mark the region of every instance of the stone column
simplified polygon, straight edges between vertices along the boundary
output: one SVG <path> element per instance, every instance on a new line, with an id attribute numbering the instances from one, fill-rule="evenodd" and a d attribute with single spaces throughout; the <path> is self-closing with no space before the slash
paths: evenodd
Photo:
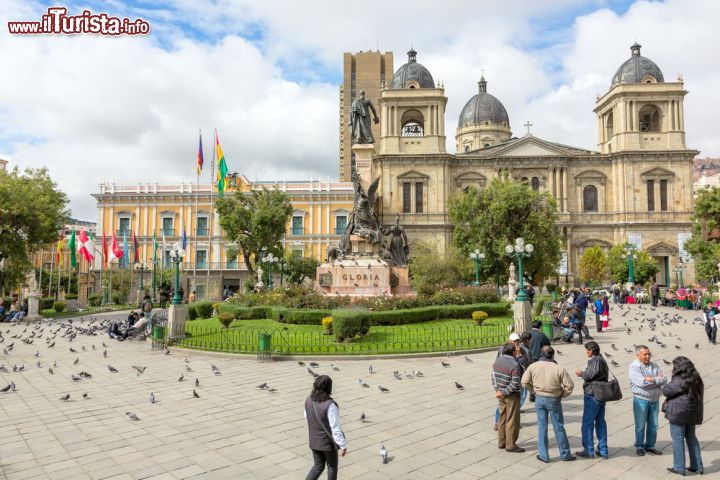
<path id="1" fill-rule="evenodd" d="M 365 192 L 367 192 L 369 186 L 372 181 L 372 158 L 374 151 L 374 144 L 356 144 L 352 146 L 352 150 L 355 154 L 356 167 L 356 171 L 361 180 L 361 184 Z"/>
<path id="2" fill-rule="evenodd" d="M 42 318 L 39 312 L 39 302 L 42 295 L 38 292 L 29 292 L 27 296 L 28 302 L 28 313 L 24 318 L 23 316 L 23 321 L 27 321 L 30 322 L 39 320 Z"/>
<path id="3" fill-rule="evenodd" d="M 514 331 L 519 334 L 529 330 L 532 322 L 531 315 L 532 313 L 530 303 L 529 301 L 515 301 L 513 305 Z"/>
<path id="4" fill-rule="evenodd" d="M 187 307 L 183 303 L 178 305 L 171 305 L 168 310 L 168 324 L 167 339 L 169 343 L 176 339 L 180 339 L 185 337 L 185 322 L 187 319 Z"/>

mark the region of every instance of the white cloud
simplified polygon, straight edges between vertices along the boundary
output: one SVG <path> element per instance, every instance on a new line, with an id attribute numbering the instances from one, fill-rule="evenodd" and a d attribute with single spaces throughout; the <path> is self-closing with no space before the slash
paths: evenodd
<path id="1" fill-rule="evenodd" d="M 505 103 L 515 135 L 524 134 L 523 122 L 531 120 L 536 136 L 586 148 L 595 148 L 594 95 L 605 92 L 615 70 L 629 55 L 628 46 L 636 39 L 643 44 L 643 54 L 656 61 L 669 81 L 682 71 L 688 91 L 685 113 L 688 145 L 711 155 L 720 155 L 720 138 L 715 133 L 716 113 L 707 106 L 719 104 L 720 58 L 712 53 L 720 38 L 714 23 L 720 16 L 720 2 L 709 0 L 674 0 L 636 3 L 622 16 L 604 8 L 579 17 L 565 35 L 552 32 L 552 43 L 534 38 L 531 23 L 565 14 L 578 3 L 570 0 L 527 1 L 510 11 L 507 1 L 416 2 L 412 4 L 373 0 L 352 11 L 334 1 L 296 2 L 233 0 L 214 0 L 211 4 L 181 0 L 152 13 L 118 5 L 115 13 L 156 18 L 152 36 L 145 38 L 76 36 L 14 37 L 3 31 L 0 35 L 4 74 L 0 76 L 0 156 L 22 167 L 47 165 L 61 186 L 71 196 L 74 213 L 82 218 L 94 218 L 94 201 L 90 196 L 101 179 L 112 179 L 119 183 L 193 181 L 198 127 L 203 129 L 206 160 L 211 156 L 212 128 L 217 128 L 230 167 L 253 179 L 292 179 L 337 177 L 338 85 L 317 80 L 324 75 L 306 70 L 314 65 L 340 76 L 342 52 L 375 48 L 378 29 L 381 49 L 395 52 L 395 68 L 406 62 L 405 52 L 412 43 L 419 52 L 418 59 L 445 85 L 448 102 L 446 118 L 449 151 L 454 151 L 454 132 L 461 107 L 477 90 L 477 81 L 483 68 L 492 94 Z M 45 7 L 16 0 L 0 5 L 0 17 L 10 20 L 37 19 Z M 177 26 L 184 23 L 208 34 L 213 41 L 200 41 Z M 261 40 L 250 42 L 235 34 L 248 28 L 263 32 Z M 541 49 L 527 50 L 535 44 L 545 45 Z"/>

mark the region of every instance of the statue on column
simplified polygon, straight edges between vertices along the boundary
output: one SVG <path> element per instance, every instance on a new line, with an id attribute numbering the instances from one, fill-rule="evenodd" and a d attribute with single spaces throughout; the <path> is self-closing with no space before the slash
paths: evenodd
<path id="1" fill-rule="evenodd" d="M 349 125 L 351 130 L 351 136 L 353 141 L 358 144 L 370 144 L 374 143 L 370 120 L 370 111 L 373 115 L 373 121 L 375 124 L 379 123 L 379 119 L 375 109 L 371 101 L 365 97 L 365 91 L 361 90 L 359 95 L 352 103 L 351 108 Z"/>
<path id="2" fill-rule="evenodd" d="M 395 225 L 382 232 L 386 235 L 391 236 L 387 250 L 389 254 L 392 264 L 396 266 L 407 266 L 407 262 L 409 254 L 409 249 L 407 237 L 403 227 L 400 224 L 400 219 L 399 214 L 396 214 Z"/>
<path id="3" fill-rule="evenodd" d="M 509 268 L 508 293 L 508 297 L 510 301 L 514 301 L 516 296 L 516 291 L 518 283 L 516 278 L 515 271 L 515 265 L 511 261 Z"/>
<path id="4" fill-rule="evenodd" d="M 29 294 L 38 293 L 38 286 L 34 271 L 33 271 L 26 273 L 26 282 L 28 286 L 28 292 Z"/>

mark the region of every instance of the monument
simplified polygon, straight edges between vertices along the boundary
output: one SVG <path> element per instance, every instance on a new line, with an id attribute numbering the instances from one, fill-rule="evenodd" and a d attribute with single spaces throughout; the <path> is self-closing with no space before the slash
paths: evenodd
<path id="1" fill-rule="evenodd" d="M 22 319 L 25 321 L 34 321 L 39 320 L 42 318 L 39 312 L 39 303 L 42 295 L 38 288 L 37 282 L 35 277 L 35 273 L 31 271 L 26 276 L 26 280 L 28 287 L 28 291 L 27 295 L 28 301 L 28 314 Z"/>
<path id="2" fill-rule="evenodd" d="M 353 102 L 350 123 L 352 138 L 359 143 L 352 146 L 356 161 L 356 172 L 352 177 L 354 188 L 353 210 L 339 244 L 328 248 L 327 261 L 316 269 L 316 288 L 321 294 L 330 295 L 368 296 L 383 295 L 415 295 L 410 287 L 407 262 L 409 249 L 406 235 L 397 214 L 394 226 L 384 230 L 375 212 L 375 206 L 380 177 L 371 182 L 372 174 L 372 156 L 374 151 L 369 112 L 373 112 L 375 124 L 379 120 L 370 100 L 365 98 L 363 91 L 360 96 Z"/>

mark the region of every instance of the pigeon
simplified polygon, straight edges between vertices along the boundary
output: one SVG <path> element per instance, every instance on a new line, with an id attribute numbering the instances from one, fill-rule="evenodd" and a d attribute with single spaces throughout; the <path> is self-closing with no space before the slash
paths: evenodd
<path id="1" fill-rule="evenodd" d="M 135 413 L 131 412 L 126 412 L 126 415 L 133 421 L 140 421 L 140 419 Z"/>
<path id="2" fill-rule="evenodd" d="M 610 358 L 612 358 L 612 355 L 606 352 L 605 355 L 605 357 Z"/>
<path id="3" fill-rule="evenodd" d="M 559 355 L 563 355 L 563 353 L 558 349 L 556 349 L 556 351 Z"/>
<path id="4" fill-rule="evenodd" d="M 156 402 L 155 396 L 154 396 L 153 392 L 151 392 L 149 398 L 150 403 L 153 404 Z"/>
<path id="5" fill-rule="evenodd" d="M 77 353 L 77 351 L 71 347 L 70 349 L 69 349 L 71 353 Z"/>
<path id="6" fill-rule="evenodd" d="M 276 393 L 277 391 L 277 389 L 272 387 L 268 389 L 268 392 L 271 393 Z"/>
<path id="7" fill-rule="evenodd" d="M 96 349 L 95 345 L 93 343 L 92 346 L 91 345 L 93 351 L 97 350 Z"/>
<path id="8" fill-rule="evenodd" d="M 193 396 L 196 398 L 200 398 L 199 394 L 194 390 L 193 391 Z"/>
<path id="9" fill-rule="evenodd" d="M 445 367 L 449 367 L 450 365 L 451 364 L 441 361 L 442 366 Z"/>
<path id="10" fill-rule="evenodd" d="M 61 397 L 60 396 L 60 400 L 64 401 L 68 401 L 70 397 L 70 394 L 68 393 L 66 394 Z"/>
<path id="11" fill-rule="evenodd" d="M 319 364 L 315 362 L 309 362 L 309 366 L 314 368 L 319 367 Z"/>
<path id="12" fill-rule="evenodd" d="M 466 356 L 464 357 L 466 361 L 466 362 L 471 363 L 473 363 L 473 360 L 470 358 Z"/>
<path id="13" fill-rule="evenodd" d="M 303 363 L 305 362 L 299 361 L 297 362 L 299 366 L 304 366 L 307 364 Z"/>
<path id="14" fill-rule="evenodd" d="M 166 348 L 165 355 L 170 355 L 171 352 L 169 348 L 167 350 Z"/>
<path id="15" fill-rule="evenodd" d="M 340 369 L 336 366 L 333 364 L 331 364 L 332 370 L 335 371 L 340 371 Z"/>
<path id="16" fill-rule="evenodd" d="M 195 387 L 198 388 L 200 383 L 199 381 L 200 380 L 196 378 L 195 383 Z"/>
<path id="17" fill-rule="evenodd" d="M 35 355 L 34 353 L 35 358 L 38 358 L 39 356 L 39 351 L 36 351 Z"/>
<path id="18" fill-rule="evenodd" d="M 184 357 L 184 361 L 185 363 L 189 363 L 189 359 L 186 357 Z"/>
<path id="19" fill-rule="evenodd" d="M 618 350 L 614 343 L 612 343 L 611 346 L 612 349 L 617 351 Z"/>
<path id="20" fill-rule="evenodd" d="M 182 382 L 184 379 L 184 375 L 181 374 L 179 378 L 178 379 L 179 382 Z"/>
<path id="21" fill-rule="evenodd" d="M 623 347 L 625 348 L 623 349 L 627 352 L 626 353 L 632 354 L 634 352 L 631 349 Z"/>
<path id="22" fill-rule="evenodd" d="M 50 374 L 54 374 L 54 372 L 51 366 L 50 368 L 49 366 L 48 371 Z"/>
<path id="23" fill-rule="evenodd" d="M 52 342 L 52 343 L 48 345 L 48 348 L 51 348 L 55 346 L 55 341 Z"/>
<path id="24" fill-rule="evenodd" d="M 37 363 L 36 361 L 36 365 L 39 369 L 41 367 L 41 363 L 39 360 Z"/>
<path id="25" fill-rule="evenodd" d="M 460 390 L 464 390 L 464 387 L 460 384 L 458 382 L 454 382 L 457 389 Z"/>
<path id="26" fill-rule="evenodd" d="M 80 381 L 81 379 L 80 377 L 73 374 L 72 373 L 71 378 L 74 381 Z"/>
<path id="27" fill-rule="evenodd" d="M 11 389 L 14 393 L 16 390 L 16 385 L 13 380 L 10 385 L 11 387 Z"/>
<path id="28" fill-rule="evenodd" d="M 360 417 L 360 421 L 364 423 L 366 419 L 366 416 L 364 412 L 362 412 Z"/>
<path id="29" fill-rule="evenodd" d="M 316 378 L 319 377 L 319 374 L 315 373 L 309 366 L 307 369 L 308 373 L 312 375 L 312 376 Z"/>
<path id="30" fill-rule="evenodd" d="M 85 399 L 88 399 L 89 398 L 88 393 L 83 393 L 82 397 Z"/>
<path id="31" fill-rule="evenodd" d="M 103 353 L 103 357 L 106 358 L 107 358 L 107 350 L 104 350 Z"/>
<path id="32" fill-rule="evenodd" d="M 8 384 L 7 386 L 1 389 L 0 388 L 0 392 L 8 392 L 11 388 L 11 384 Z"/>
<path id="33" fill-rule="evenodd" d="M 360 378 L 359 377 L 358 382 L 363 388 L 369 388 L 369 385 L 366 383 Z"/>
<path id="34" fill-rule="evenodd" d="M 267 382 L 260 383 L 262 384 L 257 385 L 257 388 L 262 389 L 266 389 L 268 386 Z"/>
<path id="35" fill-rule="evenodd" d="M 676 349 L 680 349 L 682 348 L 678 345 L 676 344 L 674 345 Z"/>
<path id="36" fill-rule="evenodd" d="M 108 365 L 108 370 L 112 373 L 118 373 L 118 370 L 112 366 L 110 365 Z"/>
<path id="37" fill-rule="evenodd" d="M 382 392 L 385 393 L 389 392 L 389 389 L 386 388 L 380 385 L 378 385 L 378 389 Z"/>
<path id="38" fill-rule="evenodd" d="M 613 367 L 618 367 L 620 364 L 617 362 L 613 360 L 611 360 L 611 365 L 615 366 Z"/>
<path id="39" fill-rule="evenodd" d="M 370 374 L 374 374 L 375 372 L 373 368 L 372 364 L 370 364 L 368 369 L 369 373 Z"/>
<path id="40" fill-rule="evenodd" d="M 79 362 L 79 358 L 76 358 L 74 362 L 73 361 L 73 365 L 77 365 Z"/>
<path id="41" fill-rule="evenodd" d="M 221 371 L 213 364 L 211 364 L 211 371 L 214 373 Z"/>
<path id="42" fill-rule="evenodd" d="M 188 372 L 192 372 L 193 371 L 191 367 L 188 365 L 184 366 L 186 367 L 186 371 Z"/>
<path id="43" fill-rule="evenodd" d="M 383 444 L 382 446 L 381 444 L 380 453 L 382 460 L 383 465 L 388 463 L 388 453 L 386 448 Z"/>
<path id="44" fill-rule="evenodd" d="M 82 370 L 79 374 L 79 376 L 87 378 L 92 378 L 92 375 L 87 372 L 83 371 Z"/>
<path id="45" fill-rule="evenodd" d="M 418 370 L 413 370 L 413 375 L 417 377 L 422 377 L 424 376 L 422 372 Z"/>
<path id="46" fill-rule="evenodd" d="M 699 343 L 696 343 L 695 346 L 696 349 L 699 349 L 700 348 Z"/>
<path id="47" fill-rule="evenodd" d="M 131 367 L 137 371 L 137 375 L 138 377 L 143 374 L 146 368 L 147 368 L 146 366 L 142 367 L 136 366 L 134 365 Z"/>
<path id="48" fill-rule="evenodd" d="M 398 371 L 394 371 L 393 374 L 395 379 L 398 380 L 402 380 L 402 376 L 400 375 Z"/>
<path id="49" fill-rule="evenodd" d="M 670 365 L 673 363 L 667 360 L 668 359 L 663 359 L 663 361 L 666 365 Z"/>
<path id="50" fill-rule="evenodd" d="M 108 346 L 103 342 L 102 341 L 102 345 L 104 348 L 108 348 Z"/>

